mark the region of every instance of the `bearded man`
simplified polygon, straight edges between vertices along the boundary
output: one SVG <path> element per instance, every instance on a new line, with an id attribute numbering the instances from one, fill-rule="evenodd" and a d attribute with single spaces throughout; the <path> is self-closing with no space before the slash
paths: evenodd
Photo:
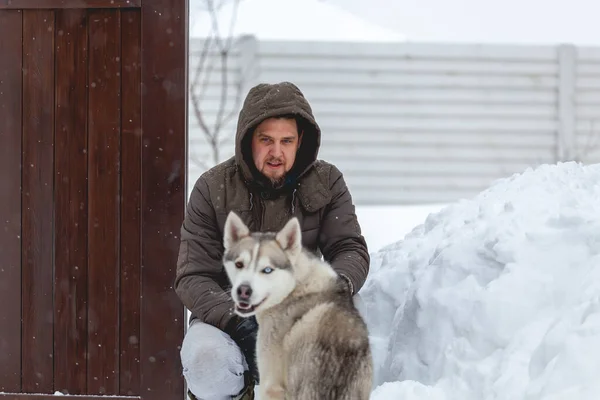
<path id="1" fill-rule="evenodd" d="M 254 399 L 254 385 L 260 383 L 255 359 L 256 319 L 240 317 L 233 312 L 233 302 L 229 294 L 230 286 L 222 264 L 224 223 L 230 211 L 235 211 L 252 231 L 279 231 L 292 216 L 298 217 L 302 228 L 302 242 L 305 247 L 324 258 L 347 284 L 348 294 L 353 297 L 361 288 L 367 277 L 370 259 L 367 246 L 361 232 L 351 195 L 339 169 L 333 164 L 317 159 L 321 141 L 321 130 L 305 97 L 297 86 L 287 81 L 275 84 L 262 83 L 250 89 L 240 111 L 237 127 L 234 156 L 202 174 L 194 185 L 181 229 L 181 242 L 176 273 L 175 290 L 185 307 L 191 311 L 190 325 L 181 348 L 182 364 L 190 398 L 209 400 L 224 399 Z"/>

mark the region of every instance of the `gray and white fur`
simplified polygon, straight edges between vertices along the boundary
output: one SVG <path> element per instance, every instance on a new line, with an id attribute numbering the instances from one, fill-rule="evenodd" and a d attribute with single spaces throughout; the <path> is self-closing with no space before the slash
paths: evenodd
<path id="1" fill-rule="evenodd" d="M 226 221 L 224 231 L 224 266 L 232 286 L 231 293 L 237 314 L 244 317 L 255 315 L 259 325 L 256 350 L 260 381 L 258 396 L 261 400 L 287 399 L 302 400 L 368 400 L 372 389 L 373 369 L 367 327 L 354 305 L 345 283 L 330 265 L 302 247 L 300 225 L 296 218 L 291 218 L 280 232 L 252 232 L 235 213 L 231 212 Z"/>

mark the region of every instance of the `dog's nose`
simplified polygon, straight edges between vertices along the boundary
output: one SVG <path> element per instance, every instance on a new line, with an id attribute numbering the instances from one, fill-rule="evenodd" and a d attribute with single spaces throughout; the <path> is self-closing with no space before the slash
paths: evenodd
<path id="1" fill-rule="evenodd" d="M 238 285 L 237 293 L 240 299 L 243 300 L 248 300 L 252 294 L 252 290 L 249 284 L 243 284 L 239 286 Z"/>

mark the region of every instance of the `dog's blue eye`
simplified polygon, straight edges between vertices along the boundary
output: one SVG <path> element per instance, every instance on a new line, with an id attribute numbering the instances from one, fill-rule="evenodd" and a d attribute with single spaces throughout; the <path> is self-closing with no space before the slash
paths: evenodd
<path id="1" fill-rule="evenodd" d="M 270 274 L 270 273 L 274 271 L 273 270 L 271 267 L 267 267 L 263 269 L 263 273 Z"/>

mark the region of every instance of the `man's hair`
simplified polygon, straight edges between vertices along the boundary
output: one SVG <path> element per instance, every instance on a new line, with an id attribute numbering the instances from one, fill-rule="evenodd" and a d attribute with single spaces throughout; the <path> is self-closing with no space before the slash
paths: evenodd
<path id="1" fill-rule="evenodd" d="M 277 115 L 271 118 L 280 119 L 294 119 L 296 122 L 298 134 L 299 136 L 303 133 L 304 129 L 305 122 L 303 118 L 296 114 L 290 113 L 285 114 Z"/>
<path id="2" fill-rule="evenodd" d="M 307 123 L 304 118 L 296 114 L 290 113 L 285 114 L 277 115 L 268 118 L 281 119 L 293 119 L 296 121 L 298 136 L 299 138 L 305 130 L 305 127 Z M 248 151 L 254 133 L 257 127 L 261 123 L 259 122 L 244 136 L 241 143 L 243 148 L 244 148 L 243 152 Z M 249 160 L 251 160 L 251 154 L 243 154 L 246 156 L 250 156 Z"/>

